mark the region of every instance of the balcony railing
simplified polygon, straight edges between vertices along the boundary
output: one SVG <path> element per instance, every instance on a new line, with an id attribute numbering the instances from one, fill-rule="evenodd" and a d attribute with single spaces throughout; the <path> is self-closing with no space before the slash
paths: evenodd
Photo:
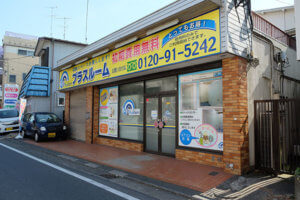
<path id="1" fill-rule="evenodd" d="M 252 11 L 253 25 L 254 29 L 256 29 L 261 32 L 274 39 L 285 44 L 290 47 L 296 50 L 296 40 L 280 29 L 262 17 L 257 14 L 253 12 Z"/>

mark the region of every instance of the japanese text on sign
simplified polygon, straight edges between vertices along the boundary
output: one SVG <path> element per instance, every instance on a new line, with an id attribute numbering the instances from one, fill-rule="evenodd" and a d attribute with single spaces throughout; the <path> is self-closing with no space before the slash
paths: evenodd
<path id="1" fill-rule="evenodd" d="M 62 71 L 60 71 L 60 89 L 64 89 L 112 78 L 142 71 L 156 68 L 180 62 L 194 59 L 216 54 L 220 53 L 220 39 L 219 16 L 219 10 L 215 10 L 213 11 L 173 27 L 120 48 L 113 51 L 97 57 L 75 66 Z"/>

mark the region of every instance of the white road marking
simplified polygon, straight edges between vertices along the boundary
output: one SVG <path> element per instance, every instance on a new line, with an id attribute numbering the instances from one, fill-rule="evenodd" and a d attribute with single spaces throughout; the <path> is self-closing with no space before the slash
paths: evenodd
<path id="1" fill-rule="evenodd" d="M 48 162 L 26 153 L 1 143 L 0 142 L 0 146 L 4 147 L 11 150 L 24 156 L 32 159 L 43 164 L 53 168 L 69 175 L 74 177 L 91 184 L 95 186 L 105 190 L 123 198 L 130 200 L 138 200 L 138 199 L 134 197 L 122 192 L 110 187 L 100 183 L 88 178 L 73 172 L 64 168 L 58 166 L 54 164 Z"/>

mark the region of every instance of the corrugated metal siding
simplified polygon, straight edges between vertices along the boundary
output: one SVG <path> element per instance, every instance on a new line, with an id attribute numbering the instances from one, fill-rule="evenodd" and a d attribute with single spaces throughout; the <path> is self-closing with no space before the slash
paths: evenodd
<path id="1" fill-rule="evenodd" d="M 34 96 L 36 97 L 29 97 L 25 99 L 27 99 L 26 112 L 49 112 L 50 108 L 50 103 L 49 105 L 50 99 L 49 97 L 38 97 Z"/>
<path id="2" fill-rule="evenodd" d="M 222 27 L 222 40 L 224 40 L 225 44 L 222 43 L 223 52 L 227 51 L 234 54 L 239 56 L 246 57 L 250 50 L 250 43 L 252 35 L 250 31 L 250 27 L 245 15 L 245 11 L 243 7 L 238 7 L 236 10 L 235 8 L 233 0 L 223 0 L 224 9 L 223 7 L 222 9 L 223 13 L 221 14 L 221 25 L 224 24 Z M 226 26 L 227 23 L 227 28 Z"/>
<path id="3" fill-rule="evenodd" d="M 86 110 L 86 89 L 85 88 L 81 89 L 75 90 L 70 93 L 70 126 L 71 138 L 78 140 L 85 141 L 85 124 L 86 118 L 85 120 Z"/>

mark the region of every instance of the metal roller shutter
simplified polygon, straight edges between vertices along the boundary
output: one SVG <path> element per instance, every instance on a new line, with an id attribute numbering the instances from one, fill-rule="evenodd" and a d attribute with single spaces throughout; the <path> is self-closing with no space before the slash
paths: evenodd
<path id="1" fill-rule="evenodd" d="M 75 90 L 70 93 L 70 124 L 71 138 L 78 140 L 85 141 L 85 124 L 86 118 L 85 120 L 86 110 L 86 90 L 84 87 L 83 89 L 79 89 Z"/>

